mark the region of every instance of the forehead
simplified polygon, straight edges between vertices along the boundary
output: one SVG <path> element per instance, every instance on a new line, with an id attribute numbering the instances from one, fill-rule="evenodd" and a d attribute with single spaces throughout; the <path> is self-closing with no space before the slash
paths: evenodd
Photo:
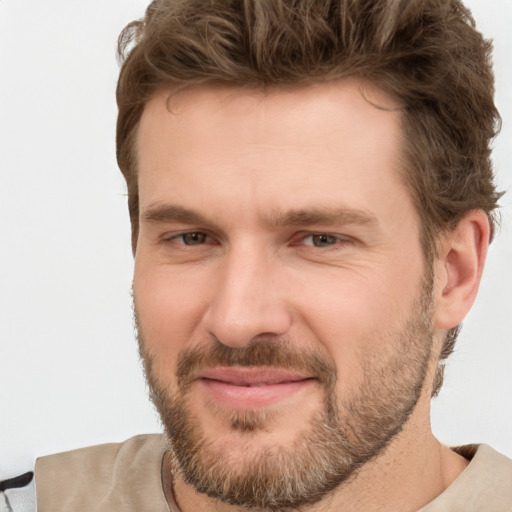
<path id="1" fill-rule="evenodd" d="M 290 209 L 302 202 L 319 203 L 336 207 L 352 206 L 362 210 L 379 197 L 386 204 L 386 194 L 396 193 L 397 186 L 404 193 L 404 185 L 400 177 L 401 141 L 400 115 L 396 104 L 380 90 L 355 80 L 344 80 L 294 89 L 252 90 L 213 85 L 189 87 L 176 93 L 161 91 L 147 103 L 140 122 L 137 146 L 141 210 L 158 202 L 189 203 L 196 200 L 199 193 L 206 200 L 211 195 L 216 195 L 217 200 L 247 209 L 248 204 L 266 210 L 279 208 Z"/>
<path id="2" fill-rule="evenodd" d="M 346 79 L 300 87 L 274 88 L 263 90 L 215 84 L 190 86 L 175 91 L 161 90 L 145 105 L 139 128 L 139 140 L 151 131 L 151 125 L 159 124 L 158 132 L 165 125 L 167 134 L 179 140 L 188 136 L 200 138 L 208 135 L 218 137 L 229 133 L 234 140 L 241 139 L 247 142 L 258 142 L 255 138 L 258 134 L 261 142 L 295 143 L 299 140 L 322 144 L 328 149 L 332 141 L 347 130 L 355 134 L 362 132 L 381 138 L 384 131 L 391 135 L 399 119 L 399 106 L 384 92 L 369 83 L 353 79 Z M 228 133 L 234 127 L 234 132 Z"/>

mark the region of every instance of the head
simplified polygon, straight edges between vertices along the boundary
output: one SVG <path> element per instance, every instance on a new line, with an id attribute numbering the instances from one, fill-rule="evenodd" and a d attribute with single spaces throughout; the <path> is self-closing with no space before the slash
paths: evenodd
<path id="1" fill-rule="evenodd" d="M 214 82 L 261 89 L 301 86 L 349 77 L 357 77 L 376 85 L 396 100 L 401 115 L 404 138 L 402 174 L 409 187 L 422 224 L 421 240 L 426 257 L 430 259 L 436 254 L 436 236 L 453 227 L 465 213 L 480 208 L 488 215 L 493 233 L 498 194 L 493 183 L 490 143 L 499 125 L 499 115 L 493 103 L 494 85 L 491 64 L 491 44 L 476 30 L 470 12 L 458 1 L 410 0 L 288 2 L 281 0 L 206 3 L 201 0 L 164 0 L 151 2 L 144 19 L 130 24 L 121 33 L 119 50 L 124 59 L 117 90 L 118 116 L 116 144 L 118 164 L 127 182 L 129 211 L 132 229 L 132 249 L 136 251 L 139 217 L 136 143 L 137 130 L 146 102 L 164 87 L 172 91 L 192 85 Z M 445 337 L 434 394 L 438 393 L 443 381 L 444 360 L 453 350 L 459 328 L 452 328 Z"/>
<path id="2" fill-rule="evenodd" d="M 336 445 L 343 448 L 336 458 L 346 461 L 346 469 L 329 467 L 330 479 L 320 479 L 325 489 L 334 486 L 380 452 L 401 429 L 418 401 L 429 365 L 434 327 L 426 314 L 432 310 L 433 268 L 443 234 L 453 231 L 470 211 L 483 211 L 492 225 L 498 196 L 493 184 L 489 144 L 497 129 L 499 118 L 493 102 L 493 79 L 490 63 L 490 44 L 476 31 L 470 14 L 459 1 L 422 0 L 326 1 L 196 1 L 164 0 L 151 3 L 144 19 L 128 26 L 120 36 L 120 49 L 125 58 L 118 85 L 117 161 L 127 181 L 134 252 L 138 250 L 141 210 L 140 167 L 151 165 L 140 153 L 141 139 L 157 132 L 142 118 L 156 112 L 164 97 L 170 113 L 196 111 L 201 104 L 205 116 L 215 117 L 211 94 L 219 96 L 228 116 L 227 125 L 243 112 L 258 116 L 249 101 L 263 102 L 271 117 L 277 112 L 273 99 L 302 102 L 306 111 L 322 111 L 311 99 L 312 91 L 321 90 L 349 109 L 355 102 L 354 85 L 364 103 L 392 123 L 387 127 L 399 136 L 393 139 L 400 151 L 388 157 L 404 190 L 417 226 L 419 268 L 416 268 L 415 293 L 409 293 L 409 309 L 381 335 L 385 339 L 393 335 L 399 348 L 386 353 L 383 361 L 353 380 L 360 386 L 340 397 L 336 385 L 320 378 L 325 367 L 335 376 L 340 372 L 335 351 L 318 351 L 304 339 L 298 346 L 286 328 L 259 333 L 243 347 L 223 343 L 237 327 L 209 341 L 198 335 L 195 350 L 177 350 L 174 386 L 155 377 L 164 371 L 154 352 L 145 351 L 145 341 L 153 336 L 149 321 L 139 317 L 142 350 L 155 400 L 162 416 L 188 420 L 170 436 L 185 435 L 194 419 L 193 408 L 187 400 L 196 368 L 243 366 L 261 357 L 260 365 L 303 370 L 319 382 L 324 409 L 310 411 L 312 429 L 291 441 L 302 446 L 311 445 L 311 439 L 330 439 L 323 453 L 327 456 Z M 237 410 L 235 415 L 221 412 L 232 428 L 248 433 L 267 428 L 266 423 L 274 421 L 272 411 L 265 415 Z M 452 351 L 458 327 L 454 326 L 445 332 L 442 347 L 435 356 L 442 361 Z M 208 440 L 194 430 L 188 439 L 188 453 L 199 453 Z M 411 372 L 400 381 L 382 379 L 390 368 L 409 368 Z M 373 408 L 378 393 L 375 387 L 376 379 L 388 389 L 389 400 Z M 170 130 L 168 141 L 187 146 L 187 125 L 182 132 Z M 191 462 L 182 457 L 178 464 L 190 466 L 189 478 L 200 487 L 206 485 L 190 475 L 196 474 L 198 457 Z M 358 428 L 372 423 L 385 434 L 373 442 L 374 430 L 366 438 Z M 437 393 L 442 383 L 443 365 L 438 365 L 430 392 Z M 325 145 L 343 146 L 344 141 L 325 131 Z M 287 468 L 286 452 L 277 450 L 274 455 Z M 294 177 L 289 175 L 280 185 L 285 191 Z M 224 139 L 238 137 L 237 130 L 227 130 Z M 321 190 L 322 184 L 312 179 L 308 186 Z M 189 300 L 203 300 L 183 297 L 182 307 L 187 309 Z M 366 340 L 376 332 L 363 332 L 359 337 Z M 344 84 L 337 99 L 336 84 Z M 211 135 L 216 136 L 216 125 L 211 123 Z M 393 412 L 387 422 L 384 410 Z M 175 217 L 188 212 L 169 212 Z M 163 212 L 153 212 L 153 221 Z M 400 402 L 399 412 L 391 405 Z M 374 184 L 382 178 L 373 175 Z M 403 396 L 404 389 L 414 390 Z"/>

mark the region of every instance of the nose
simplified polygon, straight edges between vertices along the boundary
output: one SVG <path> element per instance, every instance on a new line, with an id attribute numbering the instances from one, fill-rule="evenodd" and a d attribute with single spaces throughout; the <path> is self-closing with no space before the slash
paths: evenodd
<path id="1" fill-rule="evenodd" d="M 232 250 L 225 258 L 221 265 L 208 309 L 202 320 L 208 332 L 223 344 L 234 348 L 246 346 L 258 336 L 273 337 L 284 335 L 289 329 L 292 323 L 291 316 L 283 288 L 280 284 L 279 271 L 279 264 L 262 254 L 250 249 L 244 250 Z"/>

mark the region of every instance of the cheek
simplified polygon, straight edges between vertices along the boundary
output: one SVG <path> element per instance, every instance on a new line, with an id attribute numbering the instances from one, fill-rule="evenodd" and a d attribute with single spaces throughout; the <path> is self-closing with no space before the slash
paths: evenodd
<path id="1" fill-rule="evenodd" d="M 378 353 L 384 355 L 390 348 L 395 336 L 389 334 L 399 332 L 408 318 L 418 289 L 416 279 L 411 276 L 406 285 L 398 287 L 393 285 L 394 280 L 389 272 L 361 273 L 349 272 L 323 279 L 315 279 L 309 284 L 307 293 L 302 293 L 295 309 L 301 312 L 301 321 L 307 330 L 305 336 L 321 344 L 335 362 L 341 387 L 355 389 L 360 385 L 363 376 L 362 365 L 366 361 L 379 359 Z"/>
<path id="2" fill-rule="evenodd" d="M 361 363 L 365 353 L 369 350 L 380 322 L 375 310 L 364 297 L 364 293 L 359 290 L 357 295 L 349 286 L 333 286 L 329 289 L 323 288 L 321 293 L 311 293 L 311 300 L 309 305 L 300 307 L 304 318 L 304 324 L 310 332 L 305 335 L 320 344 L 323 348 L 335 362 L 339 380 L 345 385 L 357 386 L 361 375 Z"/>
<path id="3" fill-rule="evenodd" d="M 146 264 L 142 261 L 136 261 L 133 285 L 134 298 L 138 320 L 143 336 L 146 350 L 155 357 L 155 368 L 163 365 L 167 368 L 175 366 L 179 353 L 190 345 L 195 340 L 200 341 L 197 329 L 204 312 L 205 306 L 204 293 L 201 276 L 194 276 L 175 271 L 171 272 L 168 266 Z"/>

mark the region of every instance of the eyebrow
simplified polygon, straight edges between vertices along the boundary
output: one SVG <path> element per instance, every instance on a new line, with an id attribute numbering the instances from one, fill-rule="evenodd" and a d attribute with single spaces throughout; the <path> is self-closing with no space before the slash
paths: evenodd
<path id="1" fill-rule="evenodd" d="M 325 226 L 344 225 L 378 225 L 378 220 L 371 212 L 364 210 L 345 208 L 316 207 L 305 209 L 294 209 L 281 212 L 274 212 L 264 218 L 263 222 L 265 226 L 274 229 L 290 226 L 308 226 L 321 225 Z M 154 205 L 142 213 L 142 221 L 146 223 L 166 223 L 177 222 L 185 224 L 210 225 L 215 224 L 200 213 L 194 210 L 175 205 Z"/>
<path id="2" fill-rule="evenodd" d="M 316 208 L 292 210 L 275 213 L 268 218 L 265 222 L 270 228 L 277 228 L 287 226 L 302 226 L 323 225 L 325 226 L 353 224 L 358 225 L 374 225 L 378 224 L 377 218 L 371 213 L 365 210 L 359 210 L 347 208 L 339 208 L 317 207 Z"/>
<path id="3" fill-rule="evenodd" d="M 169 205 L 155 205 L 157 206 L 149 207 L 142 215 L 142 221 L 148 223 L 163 223 L 178 222 L 186 224 L 212 224 L 203 215 L 193 210 L 179 206 Z"/>

